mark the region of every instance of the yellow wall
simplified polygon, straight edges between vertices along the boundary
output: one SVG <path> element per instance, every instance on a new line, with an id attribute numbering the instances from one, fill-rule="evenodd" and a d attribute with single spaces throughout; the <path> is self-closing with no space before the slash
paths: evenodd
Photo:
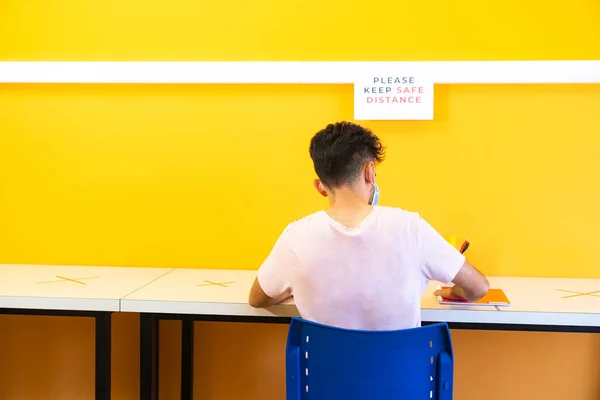
<path id="1" fill-rule="evenodd" d="M 311 188 L 312 170 L 306 149 L 310 136 L 327 122 L 353 118 L 351 85 L 280 86 L 2 85 L 0 95 L 0 262 L 257 268 L 286 223 L 325 205 Z M 170 59 L 174 60 L 287 59 L 579 59 L 600 57 L 600 3 L 578 0 L 567 6 L 540 1 L 512 1 L 485 7 L 479 2 L 441 3 L 437 8 L 421 2 L 370 2 L 349 6 L 334 2 L 204 2 L 181 0 L 169 3 L 101 1 L 3 1 L 0 18 L 0 60 Z M 390 156 L 379 172 L 383 203 L 419 211 L 444 234 L 471 238 L 470 258 L 487 274 L 600 277 L 596 239 L 600 234 L 600 187 L 595 184 L 598 168 L 600 86 L 532 86 L 440 86 L 436 87 L 436 119 L 432 122 L 368 122 L 387 144 Z"/>
<path id="2" fill-rule="evenodd" d="M 75 0 L 4 0 L 0 5 L 0 59 L 49 60 L 400 60 L 597 59 L 600 50 L 599 35 L 600 4 L 593 0 L 572 0 L 568 2 L 553 0 L 510 1 L 496 2 L 439 0 L 435 2 L 377 0 L 351 3 L 338 0 L 246 1 L 242 0 L 220 1 L 174 0 L 169 2 L 136 0 L 79 1 Z"/>
<path id="3" fill-rule="evenodd" d="M 312 171 L 306 148 L 311 134 L 330 121 L 352 118 L 352 87 L 348 86 L 0 85 L 0 262 L 244 268 L 257 268 L 286 223 L 325 205 L 311 188 Z M 465 1 L 428 2 L 242 1 L 232 3 L 179 0 L 168 2 L 129 1 L 7 0 L 0 2 L 0 60 L 415 60 L 600 59 L 600 3 L 589 0 L 477 2 Z M 378 173 L 383 203 L 419 211 L 444 234 L 471 238 L 470 259 L 487 274 L 551 276 L 598 277 L 600 224 L 597 150 L 600 144 L 600 85 L 530 86 L 436 86 L 436 120 L 431 122 L 368 122 L 388 145 L 388 158 Z M 486 388 L 467 378 L 472 365 L 493 365 L 494 359 L 481 360 L 475 349 L 486 349 L 488 356 L 498 358 L 514 345 L 513 362 L 536 376 L 531 380 L 509 375 L 515 384 L 493 389 L 498 398 L 520 398 L 524 389 L 545 391 L 545 398 L 599 398 L 597 383 L 578 380 L 582 375 L 599 378 L 599 339 L 586 336 L 454 332 L 457 340 L 457 388 L 465 398 Z M 78 398 L 87 398 L 93 381 L 87 369 L 72 367 L 91 358 L 89 324 L 67 320 L 51 321 L 28 317 L 3 317 L 0 341 L 50 360 L 29 373 L 44 380 L 40 390 L 68 398 L 64 379 L 77 376 Z M 262 382 L 254 369 L 269 370 L 280 376 L 281 327 L 264 327 L 241 330 L 251 349 L 237 356 L 247 382 Z M 122 327 L 136 325 L 131 316 L 118 316 L 123 320 L 115 332 L 115 392 L 127 400 L 137 391 L 135 335 Z M 1 399 L 26 398 L 22 391 L 36 389 L 22 380 L 21 369 L 10 366 L 0 377 Z M 281 389 L 282 382 L 270 386 L 256 383 L 242 398 L 265 398 Z M 224 369 L 216 367 L 203 372 L 214 378 L 211 384 L 224 386 Z M 544 361 L 551 346 L 562 350 L 559 365 Z M 577 347 L 579 355 L 591 356 L 589 363 L 575 364 L 582 357 L 568 357 L 568 349 Z M 560 389 L 549 390 L 547 383 L 572 373 Z M 46 340 L 26 332 L 33 327 L 49 332 Z M 161 391 L 176 387 L 177 379 L 166 376 Z M 22 361 L 24 352 L 6 352 L 15 363 Z M 177 333 L 168 329 L 162 339 L 171 344 Z M 225 333 L 213 346 L 228 348 Z M 54 345 L 56 353 L 32 351 Z M 257 357 L 265 349 L 272 349 L 271 357 Z M 585 366 L 565 370 L 566 364 Z"/>
<path id="4" fill-rule="evenodd" d="M 313 174 L 306 147 L 311 135 L 329 121 L 352 118 L 352 88 L 348 86 L 201 86 L 3 85 L 0 91 L 0 262 L 244 268 L 257 268 L 286 224 L 325 205 L 310 184 Z M 496 275 L 599 277 L 600 186 L 596 184 L 600 163 L 597 150 L 600 146 L 600 86 L 437 86 L 435 122 L 370 122 L 388 146 L 388 158 L 378 171 L 383 203 L 419 211 L 444 234 L 471 238 L 470 259 L 486 273 Z"/>

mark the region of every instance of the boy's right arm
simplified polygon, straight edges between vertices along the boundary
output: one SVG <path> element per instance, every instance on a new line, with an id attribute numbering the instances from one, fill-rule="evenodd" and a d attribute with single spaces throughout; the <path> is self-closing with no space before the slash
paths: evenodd
<path id="1" fill-rule="evenodd" d="M 480 272 L 471 264 L 466 260 L 452 281 L 456 285 L 449 289 L 444 289 L 436 291 L 434 295 L 449 299 L 466 299 L 470 301 L 475 301 L 483 297 L 489 291 L 489 283 L 485 276 Z"/>
<path id="2" fill-rule="evenodd" d="M 489 284 L 485 276 L 466 260 L 464 256 L 442 237 L 434 228 L 418 216 L 417 227 L 418 244 L 422 257 L 422 272 L 425 280 L 436 280 L 445 283 L 452 282 L 456 285 L 451 289 L 443 290 L 435 294 L 451 299 L 464 298 L 472 302 L 484 296 L 489 289 Z"/>

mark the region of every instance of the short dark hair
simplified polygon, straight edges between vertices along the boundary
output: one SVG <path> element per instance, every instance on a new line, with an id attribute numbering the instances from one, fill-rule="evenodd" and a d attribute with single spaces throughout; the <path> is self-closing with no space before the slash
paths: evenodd
<path id="1" fill-rule="evenodd" d="M 352 184 L 359 176 L 365 164 L 372 161 L 379 163 L 383 161 L 385 150 L 379 139 L 372 131 L 357 124 L 343 121 L 328 125 L 314 135 L 311 141 L 309 152 L 314 164 L 315 172 L 323 184 L 331 189 L 346 185 Z"/>

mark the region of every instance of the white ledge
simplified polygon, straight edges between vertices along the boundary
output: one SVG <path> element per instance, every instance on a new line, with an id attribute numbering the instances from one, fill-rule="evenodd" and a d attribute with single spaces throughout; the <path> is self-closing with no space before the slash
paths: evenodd
<path id="1" fill-rule="evenodd" d="M 397 71 L 401 75 L 404 68 L 414 71 L 416 67 L 431 71 L 435 84 L 589 84 L 600 83 L 600 60 L 587 61 L 458 61 L 428 62 L 145 62 L 24 62 L 10 61 L 0 62 L 0 83 L 59 83 L 178 84 L 352 84 L 357 77 L 383 70 Z"/>

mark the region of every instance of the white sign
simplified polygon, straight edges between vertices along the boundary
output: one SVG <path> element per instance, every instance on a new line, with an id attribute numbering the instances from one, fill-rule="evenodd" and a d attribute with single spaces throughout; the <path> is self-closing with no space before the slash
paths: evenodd
<path id="1" fill-rule="evenodd" d="M 434 115 L 434 87 L 433 80 L 429 71 L 409 71 L 398 69 L 398 70 L 370 73 L 366 73 L 361 77 L 355 80 L 354 86 L 355 90 L 354 101 L 354 120 L 432 120 Z"/>

